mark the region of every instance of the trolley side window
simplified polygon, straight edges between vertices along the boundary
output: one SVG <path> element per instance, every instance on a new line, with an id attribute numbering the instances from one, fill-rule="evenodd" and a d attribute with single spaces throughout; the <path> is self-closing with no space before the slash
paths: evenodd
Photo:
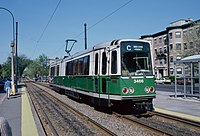
<path id="1" fill-rule="evenodd" d="M 107 71 L 107 61 L 106 52 L 103 52 L 102 55 L 102 74 L 104 74 L 105 75 Z"/>
<path id="2" fill-rule="evenodd" d="M 84 73 L 83 72 L 84 68 L 83 70 L 84 64 L 84 58 L 80 58 L 79 60 L 78 58 L 78 75 L 83 75 Z"/>
<path id="3" fill-rule="evenodd" d="M 89 75 L 89 67 L 90 57 L 89 55 L 69 62 L 67 62 L 66 67 L 66 75 Z"/>
<path id="4" fill-rule="evenodd" d="M 71 62 L 67 62 L 66 71 L 66 75 L 73 75 L 73 61 L 69 61 Z"/>
<path id="5" fill-rule="evenodd" d="M 59 65 L 57 65 L 56 75 L 59 76 Z"/>
<path id="6" fill-rule="evenodd" d="M 84 76 L 85 75 L 89 75 L 89 69 L 90 65 L 89 67 L 90 62 L 89 64 L 90 60 L 90 56 L 89 55 L 83 58 L 83 69 L 82 67 L 83 71 Z"/>
<path id="7" fill-rule="evenodd" d="M 55 76 L 55 67 L 51 67 L 50 72 L 50 76 Z"/>
<path id="8" fill-rule="evenodd" d="M 73 63 L 74 64 L 73 67 L 73 75 L 78 75 L 78 60 L 74 60 Z"/>
<path id="9" fill-rule="evenodd" d="M 99 74 L 98 73 L 98 53 L 96 53 L 95 56 L 95 75 Z"/>
<path id="10" fill-rule="evenodd" d="M 111 57 L 112 55 L 111 62 L 111 72 L 112 74 L 116 74 L 117 72 L 117 51 L 112 51 Z"/>

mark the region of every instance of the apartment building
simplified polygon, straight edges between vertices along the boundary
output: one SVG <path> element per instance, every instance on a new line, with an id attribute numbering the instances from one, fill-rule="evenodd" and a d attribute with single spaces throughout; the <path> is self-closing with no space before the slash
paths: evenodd
<path id="1" fill-rule="evenodd" d="M 174 61 L 180 60 L 181 59 L 187 56 L 195 54 L 200 54 L 200 20 L 194 21 L 190 18 L 189 19 L 183 20 L 183 19 L 170 23 L 170 25 L 164 30 L 154 34 L 141 36 L 141 39 L 145 39 L 149 41 L 151 41 L 152 47 L 153 62 L 154 72 L 156 78 L 160 78 L 166 76 L 173 76 L 175 71 L 174 66 Z M 183 71 L 181 66 L 176 68 L 177 73 L 182 74 Z"/>

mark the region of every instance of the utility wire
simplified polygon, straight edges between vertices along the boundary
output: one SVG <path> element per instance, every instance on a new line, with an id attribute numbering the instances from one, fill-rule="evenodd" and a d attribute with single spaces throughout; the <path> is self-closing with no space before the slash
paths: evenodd
<path id="1" fill-rule="evenodd" d="M 48 26 L 52 20 L 54 15 L 58 8 L 61 2 L 61 0 L 59 0 L 58 4 L 57 5 L 50 18 L 44 29 L 41 34 L 39 38 L 36 43 L 35 50 L 34 48 L 33 57 L 34 55 L 38 45 L 42 38 L 44 34 L 47 29 Z"/>
<path id="2" fill-rule="evenodd" d="M 115 10 L 104 17 L 88 28 L 87 30 L 89 30 L 93 28 L 97 25 L 105 20 L 111 16 L 122 8 L 124 7 L 133 1 L 134 0 L 129 0 L 129 1 L 119 7 L 120 8 L 115 9 Z M 80 36 L 85 32 L 83 30 L 82 32 L 73 38 L 74 39 L 78 38 Z M 57 51 L 57 52 L 63 48 L 63 47 L 64 46 L 60 47 Z M 54 54 L 55 56 L 55 51 Z"/>
<path id="3" fill-rule="evenodd" d="M 124 7 L 133 1 L 134 0 L 130 0 L 115 10 L 104 17 L 88 28 L 87 30 L 89 30 L 96 26 L 98 24 L 102 22 L 111 16 L 122 8 Z M 76 38 L 83 34 L 85 32 L 82 32 L 76 36 L 74 37 Z"/>
<path id="4" fill-rule="evenodd" d="M 59 0 L 59 1 L 56 7 L 49 20 L 42 33 L 39 38 L 37 42 L 39 43 L 43 36 L 45 32 L 53 17 L 61 2 L 61 0 Z"/>

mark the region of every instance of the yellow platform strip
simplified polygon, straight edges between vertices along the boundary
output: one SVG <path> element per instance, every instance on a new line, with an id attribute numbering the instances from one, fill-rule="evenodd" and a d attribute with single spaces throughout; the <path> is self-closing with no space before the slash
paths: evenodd
<path id="1" fill-rule="evenodd" d="M 38 136 L 38 134 L 37 130 L 33 116 L 30 105 L 26 91 L 26 88 L 24 87 L 23 86 L 22 90 L 21 94 L 22 93 L 21 97 L 22 95 L 22 126 L 21 128 L 22 136 Z"/>
<path id="2" fill-rule="evenodd" d="M 158 112 L 170 115 L 179 117 L 194 121 L 200 122 L 200 117 L 186 114 L 172 111 L 167 110 L 158 108 L 155 108 L 155 111 Z"/>

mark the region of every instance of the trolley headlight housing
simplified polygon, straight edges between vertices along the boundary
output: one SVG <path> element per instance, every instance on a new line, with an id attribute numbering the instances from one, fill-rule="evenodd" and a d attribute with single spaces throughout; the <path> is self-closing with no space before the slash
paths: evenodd
<path id="1" fill-rule="evenodd" d="M 129 92 L 128 88 L 124 87 L 122 90 L 122 93 L 127 94 Z"/>
<path id="2" fill-rule="evenodd" d="M 150 87 L 146 86 L 144 89 L 145 92 L 148 93 L 156 91 L 154 90 L 156 89 L 152 86 Z"/>
<path id="3" fill-rule="evenodd" d="M 131 87 L 129 89 L 129 93 L 132 94 L 133 94 L 135 90 L 133 89 L 135 88 Z"/>
<path id="4" fill-rule="evenodd" d="M 149 89 L 150 92 L 154 92 L 155 88 L 154 90 L 154 87 L 151 86 Z"/>
<path id="5" fill-rule="evenodd" d="M 148 91 L 150 91 L 148 86 L 147 85 L 144 89 L 145 92 L 148 93 L 150 92 Z"/>

